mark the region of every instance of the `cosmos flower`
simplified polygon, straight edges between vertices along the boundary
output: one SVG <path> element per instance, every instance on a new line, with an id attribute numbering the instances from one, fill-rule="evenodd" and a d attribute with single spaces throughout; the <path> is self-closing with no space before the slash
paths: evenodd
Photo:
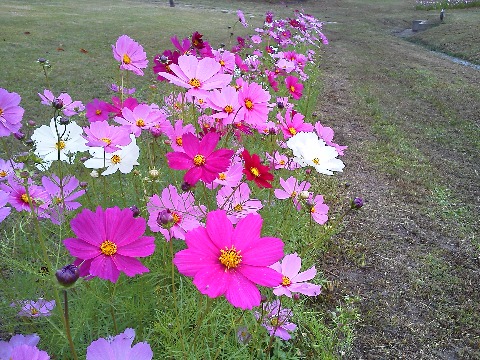
<path id="1" fill-rule="evenodd" d="M 241 106 L 241 108 L 238 114 L 238 121 L 243 120 L 250 125 L 256 128 L 263 125 L 268 120 L 268 114 L 271 109 L 268 105 L 271 97 L 269 92 L 265 90 L 257 83 L 253 82 L 252 84 L 244 83 L 238 93 L 238 101 Z"/>
<path id="2" fill-rule="evenodd" d="M 207 103 L 210 108 L 216 112 L 211 116 L 217 119 L 222 119 L 222 123 L 225 125 L 232 124 L 237 116 L 237 113 L 240 108 L 238 100 L 238 96 L 237 92 L 235 88 L 231 86 L 227 86 L 220 90 L 215 89 L 211 91 L 207 99 Z"/>
<path id="3" fill-rule="evenodd" d="M 207 91 L 218 88 L 222 88 L 230 83 L 233 75 L 227 74 L 222 74 L 220 71 L 222 65 L 213 58 L 204 58 L 199 60 L 196 56 L 190 55 L 181 55 L 178 60 L 178 65 L 173 63 L 170 65 L 170 69 L 175 75 L 165 72 L 159 72 L 158 75 L 167 79 L 175 85 L 189 89 L 189 94 L 196 97 L 205 95 Z"/>
<path id="4" fill-rule="evenodd" d="M 226 171 L 220 172 L 215 180 L 211 184 L 209 188 L 213 189 L 220 185 L 229 187 L 234 188 L 238 186 L 243 176 L 243 165 L 239 162 L 233 162 L 230 166 Z"/>
<path id="5" fill-rule="evenodd" d="M 12 358 L 12 351 L 17 347 L 24 345 L 35 347 L 38 343 L 40 341 L 40 337 L 36 334 L 32 334 L 28 335 L 17 334 L 12 336 L 9 341 L 0 340 L 0 360 L 8 359 L 7 360 Z"/>
<path id="6" fill-rule="evenodd" d="M 149 256 L 153 254 L 155 248 L 154 237 L 143 236 L 146 228 L 146 220 L 140 217 L 133 218 L 133 213 L 129 208 L 123 209 L 116 207 L 104 209 L 98 207 L 95 212 L 85 209 L 74 218 L 70 224 L 76 238 L 68 238 L 62 241 L 70 254 L 76 258 L 75 266 L 80 264 L 80 276 L 90 276 L 97 277 L 116 283 L 121 272 L 123 272 L 130 277 L 150 271 L 136 258 Z"/>
<path id="7" fill-rule="evenodd" d="M 275 189 L 274 193 L 277 198 L 282 200 L 285 199 L 291 199 L 299 211 L 300 205 L 298 201 L 298 196 L 300 192 L 309 190 L 312 185 L 308 182 L 304 181 L 300 182 L 292 176 L 285 180 L 280 177 L 280 184 L 283 189 Z"/>
<path id="8" fill-rule="evenodd" d="M 191 124 L 187 124 L 183 127 L 183 120 L 177 120 L 174 125 L 175 126 L 170 126 L 166 128 L 165 132 L 167 136 L 170 140 L 170 145 L 174 151 L 183 151 L 183 143 L 182 136 L 186 133 L 190 133 L 195 134 L 195 127 Z"/>
<path id="9" fill-rule="evenodd" d="M 321 288 L 320 286 L 312 283 L 304 282 L 313 279 L 316 275 L 316 270 L 314 266 L 307 270 L 300 273 L 301 265 L 301 259 L 296 253 L 285 255 L 282 261 L 274 264 L 269 267 L 283 274 L 283 278 L 281 284 L 273 289 L 273 293 L 278 296 L 284 295 L 291 298 L 293 293 L 300 293 L 309 296 L 315 296 L 320 294 Z"/>
<path id="10" fill-rule="evenodd" d="M 9 194 L 6 192 L 2 190 L 0 190 L 0 223 L 10 214 L 11 210 L 11 208 L 10 207 L 6 207 L 7 201 L 8 203 Z"/>
<path id="11" fill-rule="evenodd" d="M 55 308 L 56 304 L 55 300 L 48 301 L 40 297 L 37 301 L 31 300 L 18 301 L 13 303 L 12 306 L 21 306 L 21 309 L 17 316 L 32 317 L 32 318 L 50 316 L 52 311 Z"/>
<path id="12" fill-rule="evenodd" d="M 155 124 L 157 123 L 162 114 L 159 110 L 154 108 L 149 105 L 145 104 L 139 104 L 132 110 L 126 107 L 122 108 L 122 116 L 116 116 L 114 119 L 116 122 L 126 127 L 126 129 L 137 137 L 140 136 L 142 130 L 147 130 Z"/>
<path id="13" fill-rule="evenodd" d="M 43 94 L 38 93 L 41 99 L 41 104 L 48 106 L 52 106 L 62 111 L 65 116 L 69 117 L 77 114 L 85 109 L 85 108 L 81 101 L 73 101 L 71 97 L 68 93 L 61 93 L 57 98 L 49 89 L 45 89 Z"/>
<path id="14" fill-rule="evenodd" d="M 273 181 L 274 177 L 269 171 L 269 167 L 261 164 L 259 156 L 256 154 L 249 155 L 251 154 L 246 150 L 242 151 L 242 155 L 244 162 L 244 168 L 243 172 L 246 176 L 247 180 L 254 181 L 259 188 L 271 188 L 272 186 L 271 182 Z"/>
<path id="15" fill-rule="evenodd" d="M 276 151 L 273 155 L 273 156 L 268 153 L 266 153 L 266 159 L 270 162 L 270 166 L 274 168 L 275 170 L 280 169 L 294 170 L 298 168 L 299 166 L 298 164 L 287 157 L 287 156 Z"/>
<path id="16" fill-rule="evenodd" d="M 15 161 L 11 160 L 6 160 L 0 159 L 0 181 L 5 181 L 9 178 L 8 177 L 15 174 L 15 170 L 23 169 L 24 164 L 22 163 L 16 163 Z"/>
<path id="17" fill-rule="evenodd" d="M 237 14 L 239 22 L 246 28 L 247 26 L 248 28 L 248 25 L 245 19 L 245 17 L 242 11 L 241 10 L 237 10 Z"/>
<path id="18" fill-rule="evenodd" d="M 23 345 L 14 347 L 12 351 L 9 360 L 49 360 L 50 358 L 47 352 L 40 350 L 35 346 Z"/>
<path id="19" fill-rule="evenodd" d="M 243 183 L 235 189 L 227 187 L 226 186 L 219 190 L 217 194 L 217 205 L 219 208 L 227 211 L 227 216 L 232 223 L 235 224 L 241 219 L 251 213 L 256 214 L 263 206 L 261 201 L 257 199 L 250 199 L 250 189 L 246 183 Z"/>
<path id="20" fill-rule="evenodd" d="M 288 139 L 293 136 L 299 132 L 308 132 L 313 131 L 314 127 L 309 123 L 304 122 L 304 115 L 295 111 L 292 109 L 288 109 L 285 114 L 285 118 L 280 114 L 282 113 L 277 113 L 277 118 L 280 124 L 280 126 L 284 136 L 284 139 Z"/>
<path id="21" fill-rule="evenodd" d="M 250 309 L 260 305 L 261 297 L 256 284 L 269 287 L 276 286 L 282 281 L 281 274 L 268 267 L 280 259 L 283 255 L 283 243 L 280 239 L 271 237 L 260 237 L 262 224 L 262 219 L 260 215 L 250 214 L 242 218 L 234 228 L 223 209 L 207 213 L 206 227 L 198 227 L 186 233 L 185 238 L 187 248 L 176 253 L 173 261 L 181 274 L 193 278 L 193 283 L 201 293 L 213 298 L 225 295 L 226 299 L 234 306 L 244 309 Z"/>
<path id="22" fill-rule="evenodd" d="M 145 342 L 139 342 L 132 347 L 132 344 L 135 337 L 135 333 L 134 329 L 128 328 L 123 332 L 110 339 L 100 338 L 92 342 L 87 349 L 86 360 L 153 360 L 153 353 L 149 344 Z"/>
<path id="23" fill-rule="evenodd" d="M 141 45 L 126 35 L 122 35 L 117 39 L 116 44 L 112 46 L 113 55 L 115 59 L 120 62 L 120 70 L 126 70 L 131 71 L 137 75 L 142 76 L 144 75 L 142 68 L 143 69 L 148 66 L 148 62 L 146 54 Z"/>
<path id="24" fill-rule="evenodd" d="M 314 167 L 317 172 L 328 175 L 333 175 L 333 171 L 342 171 L 344 167 L 343 161 L 337 159 L 338 153 L 334 147 L 329 146 L 314 133 L 310 132 L 299 132 L 288 140 L 286 144 L 292 151 L 295 157 L 294 160 L 302 167 L 310 166 Z"/>
<path id="25" fill-rule="evenodd" d="M 315 123 L 314 127 L 316 132 L 320 139 L 324 140 L 327 145 L 330 146 L 334 147 L 339 155 L 340 156 L 344 156 L 344 151 L 349 147 L 339 145 L 333 142 L 334 132 L 330 127 L 327 127 L 323 126 L 319 121 Z"/>
<path id="26" fill-rule="evenodd" d="M 112 126 L 105 121 L 99 122 L 92 122 L 89 127 L 82 128 L 87 136 L 83 136 L 87 141 L 85 145 L 91 147 L 102 147 L 106 153 L 111 153 L 121 149 L 121 146 L 125 146 L 131 143 L 132 140 L 128 131 L 125 127 Z"/>
<path id="27" fill-rule="evenodd" d="M 230 160 L 234 153 L 234 150 L 224 149 L 214 150 L 220 139 L 220 134 L 213 132 L 208 132 L 200 141 L 193 133 L 185 133 L 182 137 L 182 144 L 185 152 L 171 152 L 166 154 L 169 167 L 176 170 L 188 170 L 184 176 L 184 181 L 193 186 L 200 180 L 209 183 L 216 179 L 219 173 L 224 171 L 230 166 Z"/>
<path id="28" fill-rule="evenodd" d="M 302 93 L 304 86 L 303 84 L 299 82 L 297 77 L 293 76 L 288 76 L 285 80 L 285 84 L 287 88 L 287 89 L 292 97 L 297 100 L 301 98 L 303 95 Z"/>
<path id="29" fill-rule="evenodd" d="M 220 71 L 222 73 L 232 74 L 234 72 L 235 66 L 235 54 L 232 53 L 226 50 L 219 49 L 221 50 L 213 50 L 213 54 L 216 61 L 217 60 L 221 66 Z"/>
<path id="30" fill-rule="evenodd" d="M 287 340 L 291 339 L 290 332 L 294 331 L 297 326 L 293 323 L 290 322 L 292 315 L 291 309 L 281 307 L 281 302 L 277 299 L 272 302 L 262 304 L 262 313 L 255 311 L 254 315 L 257 320 L 259 319 L 263 320 L 261 324 L 267 329 L 271 337 L 273 335 L 282 339 Z"/>
<path id="31" fill-rule="evenodd" d="M 148 225 L 153 232 L 161 232 L 168 242 L 173 238 L 184 240 L 186 231 L 201 226 L 199 219 L 203 217 L 207 209 L 203 206 L 196 206 L 194 197 L 191 192 L 186 192 L 179 194 L 177 190 L 173 185 L 169 185 L 168 187 L 162 190 L 161 197 L 155 194 L 150 198 L 147 204 L 147 209 L 149 213 Z"/>
<path id="32" fill-rule="evenodd" d="M 20 104 L 21 98 L 16 92 L 10 92 L 0 87 L 0 137 L 8 136 L 19 131 L 22 125 L 21 122 L 24 113 L 24 109 L 18 105 Z"/>
<path id="33" fill-rule="evenodd" d="M 0 183 L 0 189 L 7 193 L 8 193 L 8 202 L 18 211 L 24 211 L 31 212 L 30 202 L 33 206 L 34 210 L 39 216 L 43 216 L 45 210 L 48 205 L 48 196 L 43 187 L 36 185 L 35 186 L 31 180 L 28 181 L 28 194 L 22 180 L 14 176 L 8 178 L 7 183 Z"/>
<path id="34" fill-rule="evenodd" d="M 310 197 L 307 202 L 310 208 L 310 213 L 314 221 L 322 225 L 325 224 L 328 220 L 328 213 L 329 207 L 324 202 L 323 196 L 321 195 L 316 195 L 314 198 L 311 194 Z"/>
<path id="35" fill-rule="evenodd" d="M 87 119 L 91 122 L 102 122 L 109 119 L 109 113 L 114 110 L 110 104 L 105 102 L 98 99 L 94 99 L 86 105 L 86 115 Z"/>
<path id="36" fill-rule="evenodd" d="M 60 116 L 56 119 L 52 118 L 49 125 L 43 125 L 36 129 L 31 137 L 34 141 L 36 146 L 35 153 L 38 156 L 44 161 L 42 165 L 44 168 L 48 169 L 53 161 L 58 160 L 69 163 L 73 163 L 75 153 L 88 150 L 85 139 L 81 136 L 83 133 L 83 129 L 73 121 L 65 125 L 60 124 L 61 117 Z"/>

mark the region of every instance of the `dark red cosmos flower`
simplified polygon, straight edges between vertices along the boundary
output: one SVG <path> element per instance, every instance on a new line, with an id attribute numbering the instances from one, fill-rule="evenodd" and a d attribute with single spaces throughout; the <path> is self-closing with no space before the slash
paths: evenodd
<path id="1" fill-rule="evenodd" d="M 246 150 L 241 153 L 245 163 L 245 166 L 243 172 L 246 176 L 247 180 L 254 181 L 259 188 L 271 188 L 272 186 L 271 181 L 273 181 L 274 177 L 269 171 L 269 167 L 261 164 L 259 156 L 256 154 L 249 155 L 251 154 Z"/>
<path id="2" fill-rule="evenodd" d="M 204 48 L 205 45 L 203 39 L 202 40 L 203 35 L 196 31 L 192 35 L 192 44 L 196 49 L 200 49 Z"/>

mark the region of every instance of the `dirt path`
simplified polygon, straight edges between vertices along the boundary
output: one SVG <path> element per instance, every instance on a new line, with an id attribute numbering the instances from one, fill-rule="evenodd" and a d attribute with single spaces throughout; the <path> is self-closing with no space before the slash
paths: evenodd
<path id="1" fill-rule="evenodd" d="M 474 228 L 479 218 L 479 170 L 480 72 L 450 62 L 391 35 L 389 29 L 407 23 L 408 15 L 396 15 L 387 8 L 369 8 L 358 1 L 339 1 L 336 6 L 321 10 L 340 23 L 328 32 L 331 43 L 324 60 L 325 90 L 320 105 L 320 118 L 336 129 L 336 140 L 349 145 L 344 180 L 349 183 L 352 196 L 363 196 L 367 201 L 364 211 L 349 222 L 334 253 L 325 256 L 325 267 L 339 286 L 336 294 L 358 294 L 362 320 L 358 327 L 350 359 L 480 359 L 480 297 L 479 250 L 473 245 L 479 236 Z"/>

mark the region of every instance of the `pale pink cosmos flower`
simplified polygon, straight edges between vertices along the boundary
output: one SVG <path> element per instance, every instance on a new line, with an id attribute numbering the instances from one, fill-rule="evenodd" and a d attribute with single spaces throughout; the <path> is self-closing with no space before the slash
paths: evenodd
<path id="1" fill-rule="evenodd" d="M 291 159 L 289 159 L 286 155 L 279 153 L 281 152 L 276 151 L 273 155 L 273 156 L 268 153 L 266 153 L 266 160 L 268 160 L 273 168 L 276 170 L 281 169 L 294 170 L 300 167 L 296 162 Z"/>
<path id="2" fill-rule="evenodd" d="M 324 202 L 324 199 L 322 195 L 316 195 L 314 198 L 312 194 L 311 194 L 309 199 L 307 202 L 310 208 L 310 213 L 314 221 L 322 225 L 325 224 L 328 220 L 328 215 L 327 215 L 329 208 Z"/>
<path id="3" fill-rule="evenodd" d="M 220 139 L 220 135 L 215 132 L 209 132 L 200 140 L 193 134 L 187 133 L 182 136 L 183 152 L 171 152 L 166 154 L 169 167 L 176 170 L 187 170 L 184 176 L 184 181 L 193 186 L 200 180 L 209 183 L 216 179 L 219 173 L 224 171 L 229 167 L 234 151 L 229 149 L 215 149 Z"/>
<path id="4" fill-rule="evenodd" d="M 246 217 L 250 213 L 256 214 L 263 206 L 261 201 L 257 199 L 250 199 L 250 195 L 251 191 L 247 183 L 243 183 L 236 188 L 224 187 L 218 191 L 216 199 L 218 208 L 221 209 L 226 210 L 227 216 L 232 223 L 235 224 L 241 219 Z"/>
<path id="5" fill-rule="evenodd" d="M 163 114 L 159 109 L 146 104 L 139 104 L 132 110 L 126 107 L 122 108 L 122 116 L 118 116 L 114 118 L 114 121 L 126 127 L 130 133 L 134 134 L 136 137 L 140 136 L 142 130 L 147 130 L 159 121 Z"/>
<path id="6" fill-rule="evenodd" d="M 182 136 L 187 133 L 195 134 L 195 129 L 192 124 L 188 124 L 183 127 L 183 120 L 177 120 L 174 125 L 175 126 L 170 126 L 166 128 L 165 133 L 170 141 L 170 145 L 174 151 L 183 151 L 183 141 Z"/>
<path id="7" fill-rule="evenodd" d="M 11 208 L 10 207 L 6 207 L 6 205 L 8 201 L 9 194 L 6 192 L 2 190 L 0 190 L 0 223 L 10 214 L 11 210 Z"/>
<path id="8" fill-rule="evenodd" d="M 37 301 L 31 300 L 24 300 L 15 302 L 10 305 L 13 306 L 21 306 L 21 309 L 17 316 L 32 317 L 32 318 L 50 316 L 53 309 L 55 308 L 56 304 L 55 300 L 48 301 L 40 297 Z"/>
<path id="9" fill-rule="evenodd" d="M 116 207 L 104 209 L 98 207 L 95 212 L 85 209 L 74 218 L 70 224 L 76 238 L 70 238 L 63 240 L 64 245 L 72 256 L 76 257 L 75 265 L 80 265 L 80 276 L 88 276 L 97 277 L 116 283 L 121 271 L 130 277 L 150 271 L 136 258 L 149 256 L 153 254 L 155 248 L 154 237 L 148 236 L 143 236 L 146 228 L 146 221 L 140 217 L 133 218 L 133 213 L 129 208 L 123 209 Z"/>
<path id="10" fill-rule="evenodd" d="M 38 343 L 40 341 L 40 337 L 36 334 L 32 334 L 28 335 L 17 334 L 12 336 L 9 341 L 5 341 L 1 340 L 0 343 L 0 359 L 12 359 L 12 351 L 17 347 L 24 345 L 35 347 Z M 29 357 L 28 360 L 32 360 Z"/>
<path id="11" fill-rule="evenodd" d="M 301 259 L 296 253 L 285 255 L 282 261 L 269 266 L 283 275 L 282 281 L 280 285 L 273 289 L 273 293 L 278 296 L 284 295 L 291 298 L 293 293 L 300 293 L 309 296 L 316 296 L 320 294 L 321 290 L 320 286 L 312 283 L 304 282 L 313 279 L 316 275 L 316 270 L 314 266 L 307 270 L 300 273 L 301 265 Z"/>
<path id="12" fill-rule="evenodd" d="M 25 345 L 20 345 L 13 348 L 9 358 L 7 359 L 14 360 L 50 360 L 50 357 L 47 352 L 40 350 L 35 346 Z"/>
<path id="13" fill-rule="evenodd" d="M 245 19 L 245 17 L 242 11 L 241 10 L 237 10 L 237 14 L 239 22 L 246 28 L 247 26 L 248 28 L 248 25 Z"/>
<path id="14" fill-rule="evenodd" d="M 309 182 L 305 181 L 300 182 L 292 176 L 285 180 L 280 177 L 280 184 L 283 189 L 275 189 L 274 193 L 277 198 L 282 200 L 287 199 L 291 199 L 297 210 L 300 210 L 300 204 L 298 198 L 299 194 L 303 191 L 308 191 L 312 185 Z"/>
<path id="15" fill-rule="evenodd" d="M 13 92 L 11 93 L 4 89 L 0 87 L 0 137 L 8 136 L 19 131 L 22 125 L 21 122 L 24 113 L 24 109 L 18 105 L 20 104 L 21 98 L 17 93 Z"/>
<path id="16" fill-rule="evenodd" d="M 148 66 L 148 62 L 146 54 L 141 45 L 126 35 L 122 35 L 117 39 L 116 44 L 112 46 L 113 55 L 115 59 L 120 62 L 120 70 L 126 70 L 131 71 L 137 75 L 141 76 L 145 75 L 142 70 Z"/>
<path id="17" fill-rule="evenodd" d="M 0 159 L 0 181 L 5 181 L 7 180 L 9 176 L 14 175 L 16 170 L 23 169 L 24 164 L 22 163 L 16 163 L 15 161 L 11 160 L 6 160 Z"/>
<path id="18" fill-rule="evenodd" d="M 179 194 L 177 190 L 172 184 L 163 189 L 160 197 L 156 194 L 149 198 L 147 205 L 147 209 L 149 213 L 148 225 L 152 232 L 161 232 L 167 242 L 174 238 L 184 240 L 186 231 L 187 231 L 202 225 L 199 220 L 203 217 L 207 209 L 203 206 L 196 206 L 194 197 L 191 192 L 187 192 Z"/>
<path id="19" fill-rule="evenodd" d="M 213 54 L 216 61 L 217 60 L 221 66 L 220 71 L 222 73 L 231 74 L 234 72 L 235 66 L 235 54 L 232 53 L 226 50 L 213 50 Z"/>
<path id="20" fill-rule="evenodd" d="M 335 148 L 339 156 L 343 156 L 344 155 L 344 151 L 349 147 L 347 146 L 342 146 L 337 144 L 333 142 L 334 132 L 330 127 L 324 127 L 319 121 L 314 125 L 316 133 L 319 137 L 320 138 L 325 141 L 326 144 Z"/>
<path id="21" fill-rule="evenodd" d="M 56 98 L 53 93 L 49 90 L 45 89 L 43 94 L 38 93 L 38 94 L 42 100 L 41 104 L 48 106 L 55 106 L 62 110 L 63 114 L 66 116 L 72 116 L 77 114 L 85 109 L 85 108 L 81 101 L 73 101 L 70 95 L 66 93 L 62 93 Z"/>
<path id="22" fill-rule="evenodd" d="M 281 306 L 280 300 L 277 299 L 272 302 L 262 304 L 262 312 L 256 311 L 255 310 L 254 315 L 257 320 L 261 319 L 261 323 L 267 330 L 270 336 L 275 336 L 285 340 L 291 339 L 291 335 L 290 332 L 293 332 L 297 326 L 293 323 L 289 322 L 293 314 L 291 309 L 285 308 Z"/>
<path id="23" fill-rule="evenodd" d="M 121 146 L 126 146 L 131 142 L 130 133 L 125 127 L 112 126 L 105 121 L 91 123 L 89 127 L 82 128 L 87 136 L 83 136 L 87 141 L 85 145 L 91 147 L 102 147 L 106 153 L 111 153 L 121 149 Z"/>
<path id="24" fill-rule="evenodd" d="M 207 213 L 206 227 L 198 227 L 186 233 L 185 238 L 187 248 L 176 253 L 173 261 L 181 274 L 193 278 L 193 283 L 201 293 L 213 298 L 225 295 L 226 299 L 234 306 L 243 309 L 250 309 L 261 304 L 261 295 L 256 285 L 271 287 L 277 286 L 281 281 L 283 275 L 268 267 L 283 257 L 283 243 L 280 239 L 271 237 L 261 237 L 262 219 L 260 215 L 250 214 L 244 218 L 234 227 L 223 210 L 217 210 Z"/>
<path id="25" fill-rule="evenodd" d="M 208 106 L 216 112 L 211 116 L 213 117 L 221 119 L 224 125 L 232 124 L 235 120 L 237 118 L 237 114 L 240 108 L 240 105 L 238 101 L 238 96 L 237 92 L 235 88 L 231 86 L 227 86 L 219 90 L 215 89 L 211 91 L 208 97 L 207 102 Z"/>
<path id="26" fill-rule="evenodd" d="M 207 91 L 218 88 L 222 88 L 229 84 L 233 75 L 220 73 L 221 67 L 220 63 L 213 58 L 209 58 L 197 59 L 197 57 L 190 55 L 181 55 L 178 60 L 178 64 L 171 64 L 170 69 L 175 75 L 165 72 L 158 73 L 158 75 L 162 76 L 175 85 L 189 89 L 189 93 L 193 96 L 200 97 L 205 95 Z"/>
<path id="27" fill-rule="evenodd" d="M 308 132 L 313 131 L 314 128 L 313 125 L 304 121 L 304 115 L 292 109 L 288 109 L 285 114 L 285 117 L 282 116 L 281 113 L 277 113 L 277 118 L 281 127 L 284 137 L 284 139 L 288 139 L 293 136 L 299 132 Z"/>
<path id="28" fill-rule="evenodd" d="M 241 107 L 237 117 L 239 122 L 243 120 L 248 124 L 256 128 L 261 127 L 268 119 L 268 114 L 271 109 L 268 105 L 271 97 L 268 91 L 264 90 L 260 85 L 254 82 L 250 84 L 244 82 L 241 86 L 241 88 L 238 92 L 238 100 Z"/>
<path id="29" fill-rule="evenodd" d="M 225 186 L 232 188 L 237 187 L 240 183 L 243 176 L 243 164 L 240 162 L 233 161 L 229 167 L 226 171 L 219 173 L 217 177 L 208 187 L 213 189 L 220 185 Z"/>

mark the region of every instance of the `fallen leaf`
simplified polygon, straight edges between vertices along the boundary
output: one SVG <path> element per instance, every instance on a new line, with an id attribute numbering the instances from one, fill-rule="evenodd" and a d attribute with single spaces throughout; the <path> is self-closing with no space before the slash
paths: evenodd
<path id="1" fill-rule="evenodd" d="M 80 49 L 81 52 L 86 54 L 87 53 L 89 52 L 85 49 L 83 48 Z"/>

